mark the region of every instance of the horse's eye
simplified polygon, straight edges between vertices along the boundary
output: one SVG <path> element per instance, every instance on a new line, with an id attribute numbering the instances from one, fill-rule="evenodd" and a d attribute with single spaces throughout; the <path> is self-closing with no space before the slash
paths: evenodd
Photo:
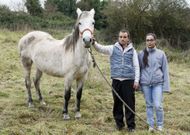
<path id="1" fill-rule="evenodd" d="M 81 25 L 81 22 L 79 22 L 79 25 Z"/>
<path id="2" fill-rule="evenodd" d="M 95 25 L 95 22 L 92 22 L 93 25 Z"/>

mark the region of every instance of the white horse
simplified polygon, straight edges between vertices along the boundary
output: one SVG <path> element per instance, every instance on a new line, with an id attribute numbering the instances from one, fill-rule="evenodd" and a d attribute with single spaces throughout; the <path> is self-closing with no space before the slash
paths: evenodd
<path id="1" fill-rule="evenodd" d="M 39 99 L 42 104 L 47 104 L 43 100 L 40 90 L 40 79 L 43 72 L 53 76 L 60 77 L 64 77 L 64 95 L 63 118 L 66 119 L 70 119 L 68 112 L 68 104 L 71 94 L 71 87 L 73 80 L 76 80 L 77 88 L 76 101 L 76 105 L 75 109 L 76 113 L 75 118 L 81 118 L 80 109 L 80 103 L 84 81 L 87 75 L 88 70 L 90 66 L 91 60 L 90 53 L 89 55 L 88 49 L 92 42 L 95 21 L 94 16 L 95 12 L 93 8 L 89 11 L 81 11 L 78 7 L 77 11 L 78 17 L 74 29 L 70 35 L 61 40 L 56 40 L 49 34 L 41 31 L 37 31 L 31 32 L 27 34 L 21 38 L 18 45 L 20 54 L 21 62 L 24 68 L 25 76 L 25 83 L 28 95 L 28 103 L 29 107 L 33 107 L 33 102 L 31 92 L 31 81 L 30 76 L 32 63 L 34 63 L 36 68 L 36 73 L 34 83 L 36 90 L 39 96 Z"/>

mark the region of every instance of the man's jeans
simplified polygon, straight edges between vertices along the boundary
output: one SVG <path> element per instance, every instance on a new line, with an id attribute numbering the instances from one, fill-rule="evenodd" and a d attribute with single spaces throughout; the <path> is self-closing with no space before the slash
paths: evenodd
<path id="1" fill-rule="evenodd" d="M 162 103 L 163 99 L 163 96 L 162 85 L 160 84 L 151 86 L 145 85 L 140 86 L 142 87 L 142 91 L 143 91 L 146 103 L 147 123 L 148 121 L 149 126 L 154 127 L 154 107 L 156 112 L 156 117 L 157 123 L 156 121 L 157 126 L 159 126 L 163 127 L 164 113 Z"/>

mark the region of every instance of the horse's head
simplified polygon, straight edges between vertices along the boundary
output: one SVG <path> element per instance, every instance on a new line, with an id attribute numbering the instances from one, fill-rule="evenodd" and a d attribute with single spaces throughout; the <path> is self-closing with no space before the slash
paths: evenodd
<path id="1" fill-rule="evenodd" d="M 78 19 L 77 24 L 78 26 L 79 34 L 83 41 L 86 48 L 89 48 L 91 43 L 92 43 L 92 41 L 94 30 L 95 21 L 94 18 L 95 11 L 96 10 L 92 9 L 89 11 L 81 11 L 78 7 L 77 9 Z"/>

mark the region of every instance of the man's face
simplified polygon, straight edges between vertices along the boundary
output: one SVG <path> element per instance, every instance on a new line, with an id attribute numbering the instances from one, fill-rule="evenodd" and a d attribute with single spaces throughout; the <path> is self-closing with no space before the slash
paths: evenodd
<path id="1" fill-rule="evenodd" d="M 128 44 L 129 41 L 128 34 L 127 32 L 120 32 L 119 35 L 118 39 L 120 44 L 123 46 Z"/>

